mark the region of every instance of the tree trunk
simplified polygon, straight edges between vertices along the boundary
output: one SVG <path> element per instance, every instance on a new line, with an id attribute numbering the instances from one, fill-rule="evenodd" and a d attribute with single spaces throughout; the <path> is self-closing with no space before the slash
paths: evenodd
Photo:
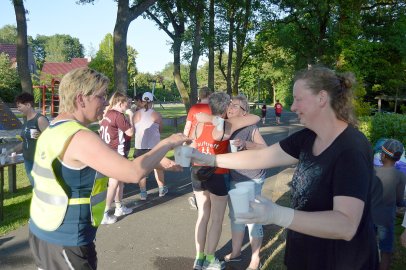
<path id="1" fill-rule="evenodd" d="M 114 70 L 115 90 L 120 91 L 126 93 L 128 89 L 128 63 L 127 42 L 127 38 L 128 28 L 131 22 L 137 18 L 158 0 L 146 0 L 139 3 L 138 5 L 129 7 L 129 0 L 118 0 L 118 6 L 116 22 L 114 29 L 113 39 L 114 41 Z"/>
<path id="2" fill-rule="evenodd" d="M 195 23 L 194 36 L 192 48 L 192 57 L 190 67 L 189 79 L 190 83 L 190 101 L 191 105 L 196 104 L 197 100 L 198 85 L 197 80 L 197 67 L 200 55 L 201 49 L 201 41 L 202 19 L 203 21 L 202 13 L 196 11 L 195 16 Z M 196 10 L 201 11 L 204 7 L 202 1 L 198 1 L 196 6 Z"/>
<path id="3" fill-rule="evenodd" d="M 215 44 L 215 38 L 214 21 L 215 17 L 214 8 L 214 0 L 210 0 L 209 7 L 209 39 L 208 50 L 209 48 L 208 59 L 209 63 L 208 70 L 208 86 L 213 92 L 215 91 L 214 86 L 214 79 L 215 59 L 215 52 L 214 48 Z"/>
<path id="4" fill-rule="evenodd" d="M 245 10 L 244 19 L 243 23 L 242 28 L 238 27 L 236 29 L 236 54 L 235 67 L 233 79 L 233 85 L 232 94 L 234 95 L 238 95 L 239 91 L 239 79 L 241 70 L 243 66 L 243 60 L 242 62 L 244 48 L 245 46 L 246 36 L 248 31 L 250 14 L 251 14 L 251 0 L 246 0 L 245 3 Z"/>
<path id="5" fill-rule="evenodd" d="M 229 18 L 230 19 L 229 24 L 230 22 L 228 37 L 228 52 L 227 71 L 227 75 L 226 79 L 227 85 L 227 92 L 230 96 L 232 93 L 232 80 L 231 82 L 232 76 L 232 65 L 233 59 L 232 61 L 233 53 L 233 36 L 235 31 L 234 26 L 234 19 L 235 21 L 234 15 L 235 17 L 234 7 L 232 7 L 230 11 Z"/>
<path id="6" fill-rule="evenodd" d="M 118 3 L 118 8 L 116 22 L 115 24 L 113 37 L 114 43 L 114 80 L 115 82 L 114 89 L 121 92 L 126 93 L 128 88 L 128 72 L 127 67 L 128 63 L 127 46 L 127 35 L 129 24 L 131 21 L 129 15 L 129 0 L 120 0 Z"/>
<path id="7" fill-rule="evenodd" d="M 174 69 L 173 74 L 175 82 L 175 83 L 180 94 L 182 99 L 182 101 L 185 106 L 186 111 L 189 111 L 190 107 L 190 102 L 189 95 L 183 82 L 181 78 L 181 74 L 180 70 L 181 66 L 180 60 L 181 48 L 182 40 L 179 36 L 175 36 L 173 44 L 174 64 L 173 62 Z"/>
<path id="8" fill-rule="evenodd" d="M 31 76 L 28 61 L 28 52 L 27 31 L 27 27 L 25 14 L 26 12 L 24 5 L 23 0 L 13 0 L 14 7 L 16 16 L 17 28 L 17 67 L 21 82 L 21 86 L 23 91 L 31 94 L 33 93 Z"/>

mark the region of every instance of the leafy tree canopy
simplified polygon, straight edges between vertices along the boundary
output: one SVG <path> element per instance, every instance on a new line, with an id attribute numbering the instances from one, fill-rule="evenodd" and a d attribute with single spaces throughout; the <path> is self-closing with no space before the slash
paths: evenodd
<path id="1" fill-rule="evenodd" d="M 1 28 L 0 29 L 0 43 L 6 43 L 15 44 L 17 40 L 17 29 L 15 25 L 6 25 Z"/>
<path id="2" fill-rule="evenodd" d="M 0 98 L 5 102 L 14 102 L 14 97 L 21 92 L 21 86 L 19 77 L 16 68 L 11 66 L 11 64 L 8 55 L 1 53 L 0 56 Z"/>

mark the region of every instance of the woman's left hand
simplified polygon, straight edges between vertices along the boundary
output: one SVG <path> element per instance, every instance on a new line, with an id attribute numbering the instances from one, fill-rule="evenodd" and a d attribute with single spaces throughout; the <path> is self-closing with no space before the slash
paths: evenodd
<path id="1" fill-rule="evenodd" d="M 235 216 L 237 224 L 275 224 L 284 227 L 288 227 L 292 222 L 294 214 L 294 210 L 290 208 L 280 206 L 272 201 L 265 198 L 261 196 L 257 196 L 255 201 L 249 203 L 251 208 L 250 212 L 244 213 L 236 213 Z"/>
<path id="2" fill-rule="evenodd" d="M 174 161 L 167 158 L 165 158 L 161 160 L 160 164 L 165 171 L 183 172 L 183 168 L 179 165 L 174 162 Z"/>
<path id="3" fill-rule="evenodd" d="M 244 150 L 246 147 L 246 141 L 244 140 L 239 139 L 235 139 L 233 142 L 233 145 L 237 147 L 238 150 Z"/>

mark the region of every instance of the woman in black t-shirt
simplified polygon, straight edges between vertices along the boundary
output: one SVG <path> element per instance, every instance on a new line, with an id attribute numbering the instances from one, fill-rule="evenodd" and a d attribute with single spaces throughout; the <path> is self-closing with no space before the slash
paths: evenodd
<path id="1" fill-rule="evenodd" d="M 293 89 L 294 102 L 290 109 L 297 114 L 301 122 L 306 128 L 278 143 L 264 149 L 213 156 L 193 152 L 193 158 L 197 162 L 233 169 L 258 169 L 298 164 L 292 180 L 291 201 L 292 208 L 282 207 L 262 197 L 258 197 L 258 202 L 251 203 L 252 211 L 236 216 L 238 222 L 245 224 L 255 223 L 264 224 L 274 224 L 288 228 L 285 258 L 285 263 L 288 269 L 324 269 L 340 269 L 344 270 L 357 269 L 375 270 L 378 266 L 378 256 L 372 220 L 370 214 L 370 189 L 373 176 L 373 159 L 372 150 L 366 137 L 355 128 L 356 120 L 352 112 L 351 88 L 354 81 L 352 74 L 337 74 L 332 70 L 321 67 L 314 67 L 297 75 Z"/>
<path id="2" fill-rule="evenodd" d="M 34 186 L 34 181 L 30 171 L 32 171 L 37 140 L 43 130 L 44 130 L 48 127 L 49 123 L 48 119 L 43 115 L 35 111 L 34 104 L 34 96 L 28 93 L 24 92 L 16 97 L 15 101 L 18 110 L 25 116 L 27 121 L 23 125 L 21 131 L 21 137 L 23 141 L 21 145 L 17 146 L 14 150 L 18 152 L 22 151 L 24 159 L 24 164 L 28 179 L 29 179 L 31 186 Z"/>

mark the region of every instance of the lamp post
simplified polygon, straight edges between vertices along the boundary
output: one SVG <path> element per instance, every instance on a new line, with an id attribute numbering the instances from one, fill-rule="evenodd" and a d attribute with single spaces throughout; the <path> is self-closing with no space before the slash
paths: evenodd
<path id="1" fill-rule="evenodd" d="M 135 77 L 133 78 L 134 84 L 133 83 L 134 90 L 134 94 L 133 92 L 134 97 L 134 99 L 137 94 L 137 90 L 135 88 Z"/>

